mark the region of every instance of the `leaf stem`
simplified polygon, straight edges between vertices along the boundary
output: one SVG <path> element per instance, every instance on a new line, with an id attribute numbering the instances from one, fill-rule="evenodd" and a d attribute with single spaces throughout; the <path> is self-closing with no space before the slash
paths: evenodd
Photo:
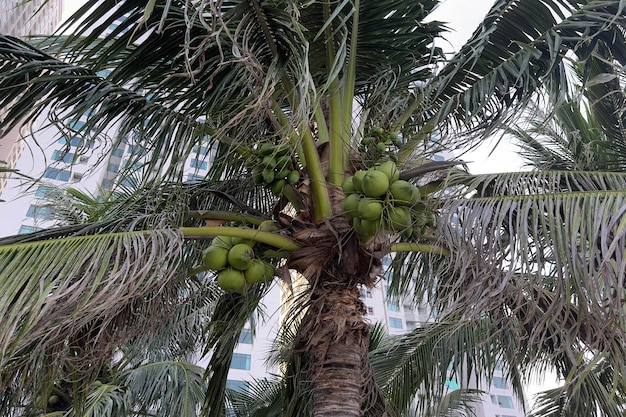
<path id="1" fill-rule="evenodd" d="M 449 256 L 450 252 L 448 249 L 433 245 L 416 243 L 404 242 L 400 242 L 391 245 L 390 252 L 416 252 L 429 253 L 436 254 L 444 256 Z"/>
<path id="2" fill-rule="evenodd" d="M 247 229 L 235 227 L 227 227 L 220 226 L 216 227 L 184 227 L 178 228 L 186 239 L 204 239 L 217 236 L 227 236 L 253 240 L 258 242 L 267 244 L 271 246 L 289 251 L 297 250 L 300 247 L 294 241 L 284 236 L 274 233 L 256 230 L 257 229 Z"/>

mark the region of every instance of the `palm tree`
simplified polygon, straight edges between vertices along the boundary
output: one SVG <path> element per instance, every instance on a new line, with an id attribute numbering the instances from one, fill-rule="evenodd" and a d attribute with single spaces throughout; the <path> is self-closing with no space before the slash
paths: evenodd
<path id="1" fill-rule="evenodd" d="M 110 205 L 111 213 L 83 223 L 2 240 L 0 266 L 2 323 L 0 334 L 3 404 L 15 406 L 14 392 L 46 393 L 61 377 L 75 382 L 76 408 L 85 400 L 87 382 L 95 381 L 120 346 L 157 331 L 180 311 L 187 295 L 208 284 L 194 277 L 209 240 L 217 236 L 255 241 L 255 256 L 274 262 L 284 283 L 291 283 L 290 270 L 298 273 L 306 288 L 289 321 L 297 329 L 286 413 L 325 416 L 393 413 L 371 371 L 367 352 L 369 327 L 364 320 L 358 287 L 375 285 L 384 255 L 396 252 L 392 291 L 412 290 L 417 299 L 430 292 L 441 317 L 441 329 L 459 336 L 454 364 L 459 367 L 470 358 L 483 370 L 497 357 L 523 358 L 530 367 L 549 346 L 552 353 L 610 354 L 616 380 L 624 376 L 624 362 L 616 353 L 623 344 L 621 298 L 623 233 L 620 223 L 625 178 L 619 175 L 533 173 L 471 177 L 447 163 L 428 162 L 434 151 L 470 146 L 512 118 L 541 90 L 557 96 L 566 87 L 564 56 L 585 53 L 601 38 L 622 66 L 624 16 L 620 1 L 497 1 L 467 44 L 449 61 L 431 44 L 443 29 L 438 22 L 423 23 L 437 2 L 360 1 L 348 2 L 138 1 L 90 1 L 65 24 L 73 34 L 46 39 L 36 48 L 13 37 L 0 36 L 0 106 L 10 106 L 3 128 L 47 112 L 67 121 L 64 128 L 85 138 L 77 153 L 90 151 L 92 145 L 109 152 L 127 140 L 145 149 L 135 159 L 148 172 L 159 173 L 129 200 Z M 271 284 L 267 282 L 222 292 L 212 307 L 203 352 L 211 354 L 204 411 L 212 416 L 223 412 L 226 377 L 238 335 Z M 390 220 L 403 198 L 383 202 L 385 215 L 369 226 L 341 205 L 353 175 L 389 161 L 400 168 L 400 178 L 422 186 L 401 220 Z M 203 140 L 216 147 L 217 156 L 208 175 L 200 182 L 182 183 L 183 162 Z M 590 195 L 562 192 L 561 183 L 574 180 L 592 182 L 595 192 Z M 436 395 L 437 385 L 422 384 L 424 376 L 406 372 L 408 386 Z M 556 288 L 568 288 L 554 298 L 543 292 L 546 267 Z M 467 326 L 480 328 L 491 337 L 472 344 Z M 591 255 L 588 268 L 581 268 L 579 244 Z M 97 135 L 113 127 L 119 135 L 101 143 Z M 587 237 L 572 245 L 571 235 Z M 594 252 L 589 247 L 596 240 L 603 242 Z M 466 346 L 483 346 L 475 354 Z M 71 122 L 86 117 L 82 127 Z M 554 233 L 561 224 L 573 227 Z M 602 328 L 602 338 L 591 337 Z"/>

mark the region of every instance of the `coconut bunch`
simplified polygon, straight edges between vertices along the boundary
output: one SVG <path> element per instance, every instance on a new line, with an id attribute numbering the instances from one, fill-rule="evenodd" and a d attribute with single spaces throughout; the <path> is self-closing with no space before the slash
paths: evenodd
<path id="1" fill-rule="evenodd" d="M 211 245 L 203 253 L 203 264 L 205 268 L 215 271 L 217 275 L 217 283 L 224 291 L 229 292 L 245 293 L 251 284 L 267 282 L 271 281 L 275 274 L 275 269 L 272 264 L 255 256 L 254 247 L 255 243 L 252 241 L 247 241 L 243 239 L 224 236 L 217 236 L 212 241 Z"/>
<path id="2" fill-rule="evenodd" d="M 436 219 L 434 213 L 427 213 L 425 205 L 421 201 L 421 195 L 419 189 L 410 182 L 399 179 L 399 171 L 394 161 L 387 161 L 370 169 L 357 171 L 342 182 L 342 189 L 346 196 L 341 205 L 343 211 L 346 216 L 353 219 L 353 226 L 363 242 L 369 242 L 380 230 L 385 230 L 391 233 L 401 233 L 408 237 L 417 237 L 426 234 L 429 228 L 435 225 Z"/>
<path id="3" fill-rule="evenodd" d="M 402 141 L 397 133 L 393 133 L 378 126 L 372 126 L 366 133 L 362 139 L 359 147 L 359 151 L 365 161 L 378 161 L 385 155 L 396 155 L 396 148 L 398 148 L 402 145 Z"/>
<path id="4" fill-rule="evenodd" d="M 264 185 L 271 190 L 274 195 L 280 195 L 286 184 L 294 185 L 300 180 L 300 174 L 296 167 L 291 156 L 291 150 L 289 146 L 283 145 L 276 145 L 266 142 L 259 145 L 255 150 L 250 163 L 253 166 L 252 171 L 252 176 L 256 185 Z"/>

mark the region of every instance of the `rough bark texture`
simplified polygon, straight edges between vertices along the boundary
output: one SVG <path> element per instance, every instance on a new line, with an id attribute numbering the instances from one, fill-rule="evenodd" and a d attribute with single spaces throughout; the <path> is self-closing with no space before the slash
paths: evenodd
<path id="1" fill-rule="evenodd" d="M 315 417 L 360 416 L 364 397 L 363 388 L 365 380 L 363 366 L 363 357 L 367 355 L 367 346 L 369 331 L 368 325 L 363 321 L 363 304 L 359 298 L 358 287 L 342 288 L 332 285 L 326 291 L 321 287 L 314 295 L 318 296 L 308 313 L 308 319 L 313 321 L 310 335 L 309 354 L 315 367 L 312 371 L 313 383 L 313 408 Z"/>
<path id="2" fill-rule="evenodd" d="M 287 261 L 287 268 L 298 271 L 308 282 L 310 290 L 306 312 L 300 324 L 296 341 L 296 354 L 302 356 L 300 374 L 295 377 L 312 390 L 312 416 L 317 417 L 359 417 L 368 412 L 372 415 L 385 416 L 386 403 L 372 376 L 368 353 L 369 337 L 369 326 L 364 320 L 365 306 L 361 300 L 359 289 L 361 285 L 370 288 L 374 285 L 382 270 L 381 259 L 384 249 L 380 241 L 373 241 L 365 246 L 354 232 L 351 220 L 342 215 L 339 203 L 344 197 L 339 189 L 329 188 L 334 216 L 314 225 L 305 212 L 283 225 L 292 229 L 292 238 L 301 244 L 301 249 L 293 252 Z"/>

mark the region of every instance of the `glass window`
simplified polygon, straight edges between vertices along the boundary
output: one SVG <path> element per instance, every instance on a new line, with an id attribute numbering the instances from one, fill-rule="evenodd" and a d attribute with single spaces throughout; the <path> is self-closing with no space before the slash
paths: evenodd
<path id="1" fill-rule="evenodd" d="M 367 314 L 373 316 L 374 314 L 374 308 L 372 307 L 367 307 Z"/>
<path id="2" fill-rule="evenodd" d="M 503 368 L 503 362 L 499 360 L 497 362 L 496 360 L 495 366 L 495 370 L 502 370 Z"/>
<path id="3" fill-rule="evenodd" d="M 243 354 L 235 353 L 234 352 L 230 368 L 231 367 L 233 369 L 237 369 L 250 370 L 251 364 L 251 355 L 247 354 Z"/>
<path id="4" fill-rule="evenodd" d="M 507 384 L 505 379 L 501 377 L 493 377 L 492 385 L 496 388 L 506 389 L 507 388 Z"/>
<path id="5" fill-rule="evenodd" d="M 205 178 L 201 175 L 195 174 L 188 174 L 187 176 L 187 180 L 190 181 L 200 181 L 204 179 Z"/>
<path id="6" fill-rule="evenodd" d="M 240 343 L 247 344 L 252 344 L 252 333 L 251 329 L 243 329 L 239 336 L 238 342 Z"/>
<path id="7" fill-rule="evenodd" d="M 503 408 L 508 408 L 513 409 L 514 407 L 512 397 L 508 396 L 502 396 L 498 395 L 497 397 L 498 405 Z"/>
<path id="8" fill-rule="evenodd" d="M 209 152 L 209 148 L 205 146 L 203 146 L 195 145 L 193 148 L 193 152 L 201 156 L 204 156 L 208 154 Z"/>
<path id="9" fill-rule="evenodd" d="M 117 148 L 113 151 L 112 155 L 116 157 L 122 157 L 123 155 L 124 149 L 122 148 Z"/>
<path id="10" fill-rule="evenodd" d="M 436 161 L 443 161 L 446 159 L 442 156 L 437 154 L 433 156 L 433 159 Z"/>
<path id="11" fill-rule="evenodd" d="M 361 287 L 359 288 L 360 296 L 361 298 L 365 298 L 366 296 L 366 292 L 365 288 Z"/>
<path id="12" fill-rule="evenodd" d="M 53 187 L 42 185 L 40 185 L 35 193 L 35 196 L 39 198 L 45 198 L 49 196 L 54 189 Z"/>
<path id="13" fill-rule="evenodd" d="M 389 320 L 389 324 L 390 328 L 397 329 L 402 329 L 403 327 L 402 319 L 398 318 L 390 317 Z"/>
<path id="14" fill-rule="evenodd" d="M 42 229 L 38 227 L 26 225 L 21 225 L 19 230 L 18 233 L 19 234 L 26 234 L 35 232 Z"/>
<path id="15" fill-rule="evenodd" d="M 127 149 L 130 154 L 138 156 L 145 156 L 147 152 L 142 146 L 138 145 L 130 145 Z"/>
<path id="16" fill-rule="evenodd" d="M 107 169 L 107 171 L 116 173 L 117 172 L 119 171 L 119 165 L 117 164 L 109 163 Z"/>
<path id="17" fill-rule="evenodd" d="M 246 381 L 236 380 L 227 380 L 226 384 L 226 388 L 236 391 L 244 392 L 248 391 L 248 385 Z"/>
<path id="18" fill-rule="evenodd" d="M 455 378 L 447 378 L 445 382 L 445 386 L 451 390 L 456 390 L 460 388 Z"/>
<path id="19" fill-rule="evenodd" d="M 400 308 L 399 303 L 398 301 L 388 301 L 387 303 L 387 307 L 388 311 L 395 312 L 400 312 Z"/>
<path id="20" fill-rule="evenodd" d="M 75 136 L 68 139 L 67 137 L 61 137 L 58 141 L 60 144 L 67 145 L 69 141 L 69 146 L 83 146 L 84 144 L 83 140 L 80 138 Z M 95 142 L 91 141 L 88 144 L 89 149 L 94 147 L 94 143 Z"/>
<path id="21" fill-rule="evenodd" d="M 50 213 L 48 208 L 46 207 L 42 207 L 34 205 L 31 204 L 27 210 L 26 216 L 36 218 L 42 220 L 48 220 L 52 218 L 51 213 Z"/>
<path id="22" fill-rule="evenodd" d="M 66 151 L 64 150 L 55 150 L 52 155 L 52 159 L 56 161 L 62 161 L 66 163 L 70 163 L 72 162 L 74 158 L 74 154 Z"/>
<path id="23" fill-rule="evenodd" d="M 43 177 L 47 178 L 66 182 L 70 180 L 70 174 L 71 174 L 69 170 L 65 170 L 49 167 L 44 171 Z"/>
<path id="24" fill-rule="evenodd" d="M 191 168 L 193 168 L 205 170 L 208 168 L 208 162 L 206 161 L 202 161 L 198 159 L 191 159 L 190 164 Z"/>

